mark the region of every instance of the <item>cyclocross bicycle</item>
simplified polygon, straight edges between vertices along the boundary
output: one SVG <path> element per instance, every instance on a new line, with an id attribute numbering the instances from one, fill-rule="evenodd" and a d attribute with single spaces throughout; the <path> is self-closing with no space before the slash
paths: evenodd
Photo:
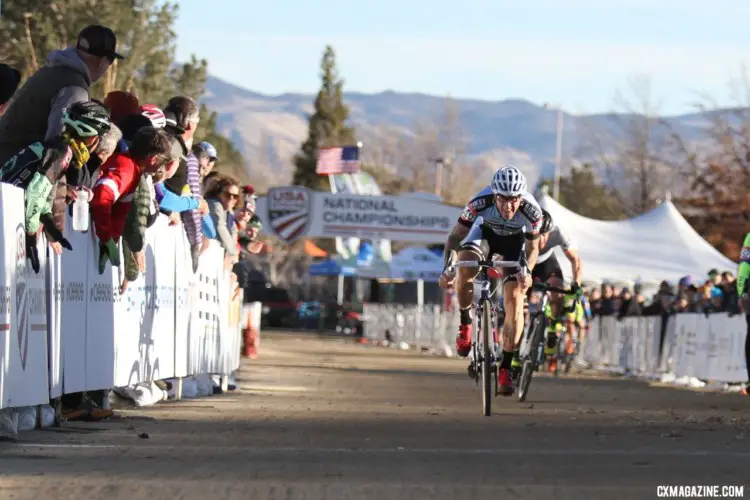
<path id="1" fill-rule="evenodd" d="M 574 330 L 570 340 L 566 340 L 567 334 L 564 329 L 560 336 L 561 337 L 558 342 L 558 347 L 557 362 L 555 366 L 555 375 L 557 376 L 561 370 L 565 374 L 569 373 L 578 353 L 580 329 L 578 325 L 574 325 Z"/>
<path id="2" fill-rule="evenodd" d="M 523 265 L 521 261 L 481 260 L 458 261 L 447 269 L 452 272 L 458 267 L 479 267 L 479 273 L 474 280 L 475 285 L 479 284 L 481 292 L 475 308 L 475 320 L 478 324 L 477 334 L 472 344 L 471 359 L 469 367 L 469 374 L 478 385 L 481 378 L 482 386 L 483 413 L 486 417 L 491 415 L 491 404 L 493 396 L 498 396 L 497 368 L 502 354 L 498 340 L 498 319 L 501 313 L 498 299 L 492 302 L 491 298 L 502 284 L 501 279 L 494 290 L 490 290 L 491 284 L 489 273 L 489 269 L 510 268 L 519 268 Z"/>
<path id="3" fill-rule="evenodd" d="M 530 320 L 522 341 L 519 356 L 522 364 L 518 383 L 518 393 L 519 401 L 525 402 L 533 375 L 543 364 L 546 357 L 544 353 L 545 341 L 545 335 L 547 328 L 547 321 L 545 310 L 549 300 L 548 292 L 554 292 L 566 295 L 572 294 L 573 291 L 553 287 L 545 283 L 533 283 L 531 289 L 544 292 L 536 310 L 530 314 Z M 565 342 L 558 339 L 558 344 Z M 577 300 L 572 303 L 575 306 Z"/>

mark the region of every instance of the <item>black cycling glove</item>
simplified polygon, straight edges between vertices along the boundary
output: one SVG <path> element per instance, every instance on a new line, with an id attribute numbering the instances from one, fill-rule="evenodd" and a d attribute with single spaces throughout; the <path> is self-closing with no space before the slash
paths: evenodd
<path id="1" fill-rule="evenodd" d="M 52 215 L 49 213 L 45 213 L 40 216 L 40 220 L 51 242 L 59 242 L 61 246 L 71 251 L 73 250 L 72 246 L 55 224 Z"/>
<path id="2" fill-rule="evenodd" d="M 26 233 L 26 251 L 27 259 L 30 260 L 32 268 L 37 275 L 40 270 L 40 263 L 38 254 L 36 234 L 32 234 Z"/>

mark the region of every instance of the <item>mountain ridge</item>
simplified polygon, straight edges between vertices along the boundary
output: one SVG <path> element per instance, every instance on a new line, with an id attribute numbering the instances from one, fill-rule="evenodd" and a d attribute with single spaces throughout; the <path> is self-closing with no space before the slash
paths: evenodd
<path id="1" fill-rule="evenodd" d="M 521 97 L 495 101 L 436 96 L 417 92 L 401 93 L 390 89 L 375 93 L 345 92 L 344 99 L 350 110 L 350 121 L 364 137 L 370 135 L 379 127 L 387 127 L 395 133 L 410 131 L 416 122 L 432 119 L 445 111 L 447 98 L 457 111 L 462 128 L 469 140 L 465 155 L 473 160 L 483 159 L 493 168 L 504 162 L 513 162 L 525 168 L 531 184 L 541 177 L 550 177 L 554 170 L 557 118 L 557 110 L 538 105 Z M 313 112 L 314 93 L 307 94 L 294 92 L 274 95 L 263 94 L 209 75 L 201 101 L 217 114 L 217 128 L 228 136 L 249 162 L 249 176 L 264 178 L 267 183 L 289 183 L 293 168 L 290 160 L 307 134 L 307 116 Z M 582 115 L 564 112 L 563 133 L 563 163 L 580 158 L 582 145 L 589 140 L 592 132 L 617 136 L 623 134 L 616 122 L 630 119 L 636 114 L 611 112 Z M 688 142 L 704 136 L 713 113 L 725 113 L 727 109 L 660 117 L 662 121 Z"/>

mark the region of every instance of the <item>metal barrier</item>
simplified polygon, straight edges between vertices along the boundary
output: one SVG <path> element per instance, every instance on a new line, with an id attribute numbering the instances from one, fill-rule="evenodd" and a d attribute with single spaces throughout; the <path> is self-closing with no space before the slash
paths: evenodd
<path id="1" fill-rule="evenodd" d="M 406 306 L 398 304 L 365 304 L 363 314 L 364 336 L 371 341 L 381 341 L 388 340 L 394 343 L 404 342 L 419 349 L 431 349 L 454 352 L 455 347 L 455 336 L 459 323 L 458 312 L 450 313 L 442 312 L 440 305 L 412 306 Z"/>

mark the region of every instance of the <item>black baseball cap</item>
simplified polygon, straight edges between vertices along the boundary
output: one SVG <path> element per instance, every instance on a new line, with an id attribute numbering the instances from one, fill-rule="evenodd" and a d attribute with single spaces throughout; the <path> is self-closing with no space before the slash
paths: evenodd
<path id="1" fill-rule="evenodd" d="M 83 29 L 78 36 L 76 48 L 94 56 L 115 59 L 124 59 L 124 56 L 116 52 L 116 36 L 111 29 L 100 25 L 90 25 Z"/>

